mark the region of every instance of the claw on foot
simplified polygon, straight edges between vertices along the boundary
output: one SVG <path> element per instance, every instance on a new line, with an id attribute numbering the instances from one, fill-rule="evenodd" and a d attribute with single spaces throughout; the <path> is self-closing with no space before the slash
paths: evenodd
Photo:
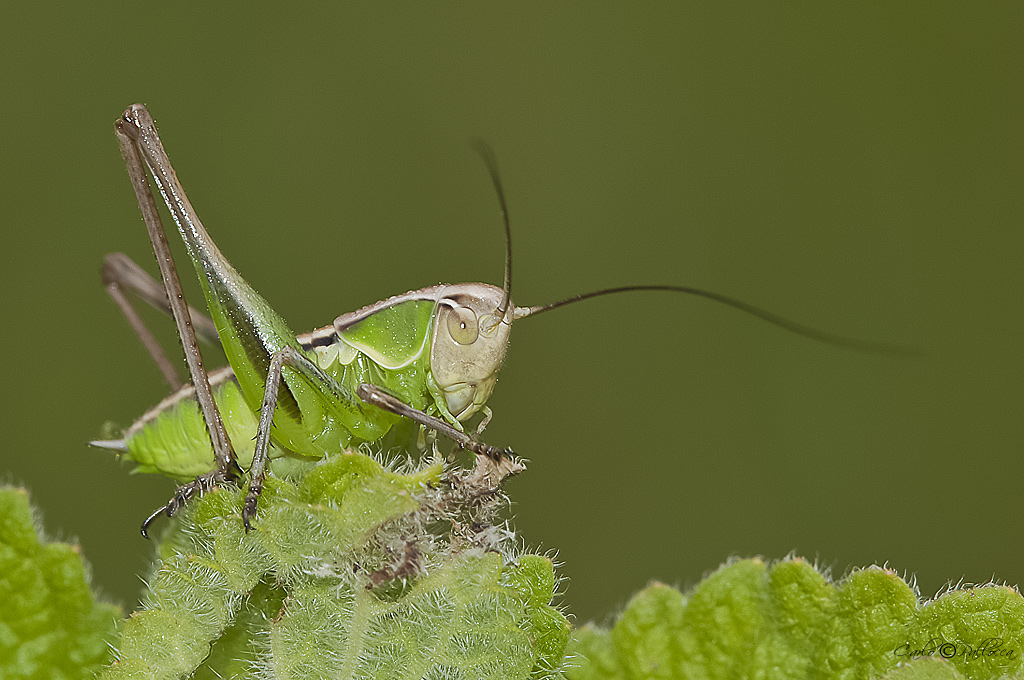
<path id="1" fill-rule="evenodd" d="M 250 519 L 255 517 L 257 513 L 258 495 L 250 491 L 246 498 L 243 508 L 242 515 L 243 523 L 246 533 L 252 530 Z"/>
<path id="2" fill-rule="evenodd" d="M 237 481 L 238 476 L 230 470 L 226 473 L 215 471 L 196 477 L 193 481 L 178 488 L 167 503 L 152 513 L 143 523 L 140 530 L 143 537 L 149 539 L 148 530 L 151 524 L 162 514 L 170 518 L 174 516 L 193 496 L 200 496 L 223 483 Z"/>
<path id="3" fill-rule="evenodd" d="M 149 527 L 153 522 L 158 517 L 162 514 L 167 514 L 169 518 L 172 514 L 170 511 L 170 503 L 161 507 L 148 516 L 141 526 L 140 531 L 141 535 L 146 539 L 150 538 L 147 532 Z"/>

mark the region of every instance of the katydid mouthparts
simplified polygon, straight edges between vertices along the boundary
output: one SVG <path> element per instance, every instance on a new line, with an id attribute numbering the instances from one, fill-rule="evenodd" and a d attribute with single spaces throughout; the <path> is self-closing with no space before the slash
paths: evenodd
<path id="1" fill-rule="evenodd" d="M 486 405 L 504 358 L 513 321 L 593 297 L 632 291 L 667 291 L 706 297 L 818 341 L 868 351 L 903 354 L 908 348 L 856 340 L 810 328 L 732 298 L 695 288 L 666 285 L 644 285 L 609 288 L 531 307 L 516 307 L 511 300 L 511 234 L 506 200 L 492 151 L 478 143 L 498 196 L 507 240 L 503 286 L 480 283 L 436 285 L 401 294 L 337 317 L 331 325 L 296 336 L 282 317 L 247 283 L 222 254 L 196 214 L 176 176 L 148 110 L 139 103 L 126 110 L 114 128 L 161 272 L 162 285 L 122 253 L 107 255 L 102 272 L 105 286 L 172 387 L 172 394 L 125 430 L 121 439 L 90 442 L 96 446 L 116 450 L 137 464 L 137 471 L 163 473 L 183 483 L 170 500 L 143 522 L 142 534 L 161 513 L 172 517 L 191 497 L 217 485 L 248 479 L 248 493 L 242 511 L 242 523 L 250 530 L 270 459 L 317 460 L 350 446 L 373 442 L 410 449 L 422 447 L 424 430 L 450 437 L 459 447 L 498 461 L 514 456 L 511 449 L 490 446 L 477 439 L 492 415 Z M 150 184 L 151 177 L 183 239 L 202 287 L 210 317 L 186 304 Z M 131 303 L 129 293 L 173 316 L 183 345 L 190 382 L 184 383 Z M 221 345 L 230 365 L 207 374 L 196 336 Z M 466 432 L 465 422 L 480 411 L 483 420 L 472 434 Z"/>

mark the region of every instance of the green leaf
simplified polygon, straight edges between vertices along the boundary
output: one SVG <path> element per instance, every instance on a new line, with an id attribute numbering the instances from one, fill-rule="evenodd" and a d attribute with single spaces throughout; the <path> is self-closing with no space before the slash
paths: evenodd
<path id="1" fill-rule="evenodd" d="M 103 678 L 264 678 L 559 678 L 570 627 L 562 614 L 550 606 L 556 580 L 550 560 L 537 556 L 512 554 L 493 526 L 473 536 L 445 519 L 461 512 L 452 506 L 467 496 L 456 475 L 443 476 L 440 464 L 402 475 L 359 453 L 346 453 L 329 458 L 295 481 L 269 478 L 253 532 L 245 533 L 239 516 L 245 492 L 234 488 L 219 488 L 190 503 L 168 532 L 160 546 L 161 563 L 152 576 L 143 609 L 124 622 L 115 664 L 104 671 Z"/>
<path id="2" fill-rule="evenodd" d="M 88 585 L 87 572 L 77 547 L 69 544 L 43 541 L 34 523 L 27 492 L 13 487 L 0 487 L 0 676 L 6 680 L 70 680 L 76 678 L 91 678 L 96 670 L 108 661 L 110 641 L 119 610 L 111 605 L 97 603 Z"/>
<path id="3" fill-rule="evenodd" d="M 261 582 L 252 592 L 236 614 L 234 621 L 219 638 L 208 657 L 193 676 L 194 680 L 243 680 L 256 668 L 270 631 L 271 620 L 266 617 L 267 612 L 280 611 L 285 593 L 267 582 Z"/>
<path id="4" fill-rule="evenodd" d="M 802 678 L 993 678 L 1020 675 L 1024 669 L 1024 600 L 1015 589 L 993 585 L 951 591 L 923 605 L 911 587 L 892 571 L 875 566 L 855 572 L 834 585 L 802 559 L 788 559 L 769 567 L 755 558 L 727 565 L 700 583 L 688 596 L 663 584 L 653 584 L 635 596 L 610 631 L 588 626 L 576 631 L 569 647 L 573 657 L 567 675 L 572 680 L 655 678 L 732 678 L 755 677 Z"/>

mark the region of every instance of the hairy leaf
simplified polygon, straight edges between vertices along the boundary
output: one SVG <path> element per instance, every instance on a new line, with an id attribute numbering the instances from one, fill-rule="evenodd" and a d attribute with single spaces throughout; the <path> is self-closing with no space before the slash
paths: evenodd
<path id="1" fill-rule="evenodd" d="M 635 678 L 837 678 L 995 678 L 1021 675 L 1024 665 L 1024 599 L 1011 587 L 992 585 L 950 591 L 923 605 L 911 587 L 894 572 L 876 566 L 857 571 L 834 585 L 803 559 L 789 559 L 770 566 L 755 559 L 735 562 L 710 575 L 687 596 L 668 586 L 655 583 L 635 596 L 610 631 L 591 626 L 577 630 L 569 648 L 574 658 L 567 675 L 573 680 L 631 680 Z"/>
<path id="2" fill-rule="evenodd" d="M 116 607 L 97 602 L 88 585 L 87 572 L 77 546 L 42 540 L 34 522 L 27 492 L 13 487 L 0 487 L 0 678 L 7 680 L 68 680 L 90 677 L 109 658 L 108 646 L 119 612 Z"/>

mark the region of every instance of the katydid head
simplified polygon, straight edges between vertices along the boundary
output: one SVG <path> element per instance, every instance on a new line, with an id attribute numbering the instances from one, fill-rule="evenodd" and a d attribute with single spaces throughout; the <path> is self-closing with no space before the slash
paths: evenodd
<path id="1" fill-rule="evenodd" d="M 507 349 L 513 312 L 505 289 L 482 283 L 466 283 L 445 287 L 438 301 L 434 321 L 430 361 L 432 376 L 444 395 L 447 409 L 457 420 L 464 420 L 479 410 L 486 402 L 492 391 Z"/>

